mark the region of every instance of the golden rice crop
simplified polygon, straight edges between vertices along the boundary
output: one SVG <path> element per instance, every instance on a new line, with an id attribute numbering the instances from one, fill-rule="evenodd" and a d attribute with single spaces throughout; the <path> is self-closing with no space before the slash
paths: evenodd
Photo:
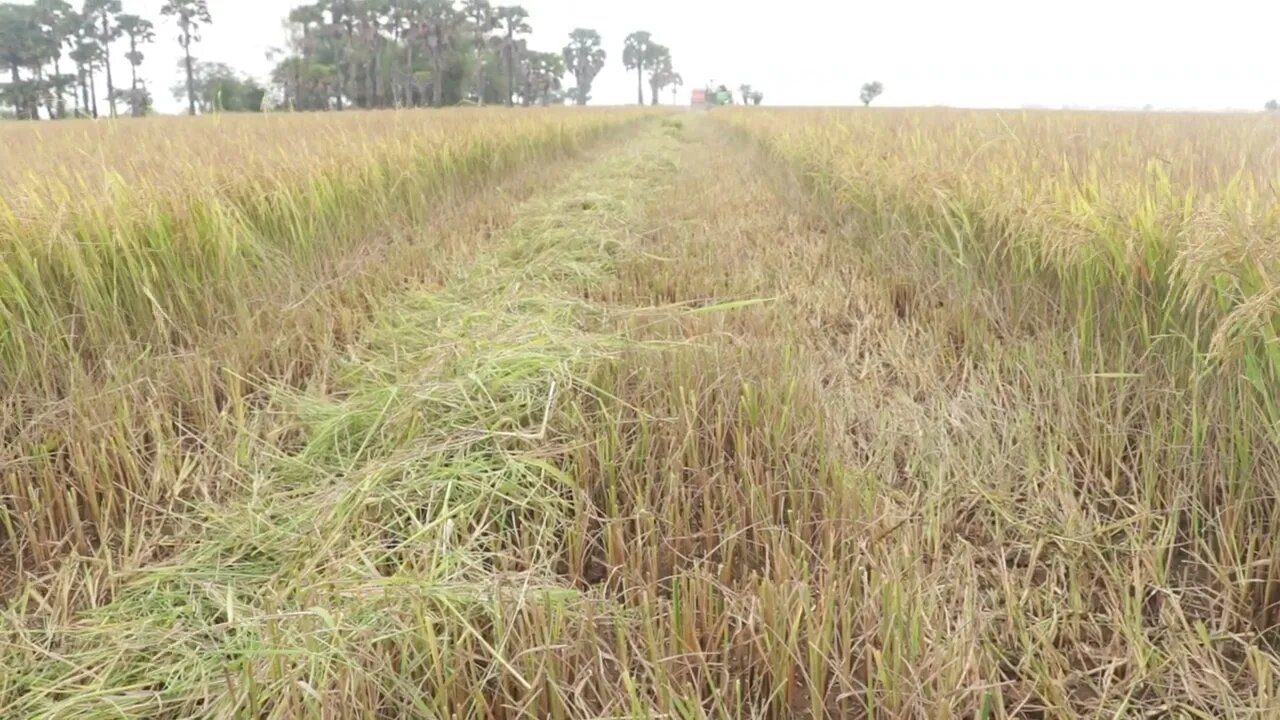
<path id="1" fill-rule="evenodd" d="M 233 434 L 230 409 L 264 377 L 303 378 L 325 336 L 339 336 L 360 303 L 325 304 L 324 294 L 355 283 L 387 282 L 412 269 L 377 267 L 394 235 L 416 225 L 421 236 L 450 210 L 449 197 L 513 171 L 564 156 L 634 117 L 626 112 L 404 113 L 400 112 L 150 119 L 137 122 L 13 124 L 0 125 L 0 379 L 0 545 L 10 570 L 62 555 L 69 547 L 90 553 L 103 542 L 135 544 L 111 532 L 205 484 L 196 456 L 218 456 L 231 448 L 213 441 L 218 426 Z M 352 266 L 362 256 L 373 268 Z"/>
<path id="2" fill-rule="evenodd" d="M 844 205 L 871 214 L 884 210 L 928 215 L 927 221 L 948 223 L 949 248 L 959 262 L 968 262 L 966 242 L 989 243 L 999 256 L 1035 263 L 1038 269 L 1083 273 L 1082 279 L 1095 286 L 1100 274 L 1111 284 L 1156 285 L 1175 294 L 1179 304 L 1205 309 L 1219 300 L 1234 305 L 1263 291 L 1277 261 L 1276 233 L 1280 223 L 1280 145 L 1275 118 L 1267 116 L 1148 115 L 1113 113 L 1004 113 L 887 111 L 864 114 L 816 112 L 733 114 L 728 120 L 758 137 L 813 184 Z"/>
<path id="3" fill-rule="evenodd" d="M 1272 658 L 1254 668 L 1256 682 L 1272 683 L 1274 636 L 1280 622 L 1280 415 L 1276 399 L 1280 381 L 1280 126 L 1273 117 L 1086 113 L 778 111 L 727 115 L 727 123 L 755 141 L 821 198 L 821 208 L 853 226 L 875 271 L 889 283 L 898 317 L 943 334 L 963 355 L 999 364 L 1002 381 L 1034 392 L 1035 403 L 1060 404 L 1039 431 L 1053 451 L 1037 450 L 1028 465 L 989 470 L 990 498 L 1015 493 L 1007 511 L 1034 516 L 1034 507 L 1080 508 L 1102 528 L 1079 542 L 1101 554 L 1098 568 L 1074 568 L 1066 607 L 1079 607 L 1080 578 L 1092 575 L 1095 587 L 1130 588 L 1141 608 L 1129 607 L 1127 625 L 1176 637 L 1180 625 L 1203 637 L 1234 633 L 1254 659 Z M 979 522 L 981 543 L 1043 550 L 1056 534 L 1014 515 Z M 1151 641 L 1151 652 L 1165 660 L 1186 662 L 1167 639 Z M 1019 463 L 1025 449 L 1008 445 L 1006 463 Z M 1035 478 L 1046 471 L 1056 480 L 1046 489 Z M 1010 421 L 1035 409 L 1012 405 Z M 1103 606 L 1083 602 L 1086 611 L 1103 615 Z"/>
<path id="4" fill-rule="evenodd" d="M 633 116 L 487 113 L 237 120 L 274 157 L 301 143 L 310 157 L 241 162 L 242 177 L 186 159 L 147 195 L 179 231 L 207 198 L 236 210 L 206 221 L 208 251 L 246 241 L 227 261 L 134 233 L 126 263 L 68 240 L 24 251 L 74 262 L 28 264 L 26 286 L 68 281 L 33 306 L 68 334 L 7 345 L 27 375 L 7 386 L 4 429 L 19 436 L 1 491 L 21 562 L 70 557 L 56 577 L 25 576 L 0 613 L 0 715 L 19 717 L 482 717 L 879 718 L 1274 717 L 1280 710 L 1280 500 L 1276 362 L 1277 126 L 1265 117 L 928 111 L 789 111 L 750 109 L 637 122 L 593 145 L 590 158 L 536 167 Z M 129 196 L 73 193 L 122 228 L 147 215 Z M 81 267 L 102 269 L 164 288 L 137 298 Z M 55 192 L 14 193 L 11 206 L 45 219 Z M 334 131 L 284 139 L 263 129 L 281 121 Z M 292 180 L 281 207 L 261 200 L 282 174 Z M 205 143 L 175 143 L 174 157 L 206 157 Z M 448 132 L 386 128 L 428 117 Z M 156 164 L 130 169 L 123 143 L 113 163 L 140 179 Z M 75 172 L 115 188 L 92 162 Z M 116 296 L 137 302 L 127 314 L 104 309 Z M 377 155 L 381 171 L 353 171 L 355 161 Z M 117 132 L 149 133 L 147 123 L 119 123 Z"/>

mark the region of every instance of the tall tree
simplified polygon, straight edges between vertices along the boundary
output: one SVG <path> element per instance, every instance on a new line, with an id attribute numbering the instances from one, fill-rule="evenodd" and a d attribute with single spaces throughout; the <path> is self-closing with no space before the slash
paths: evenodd
<path id="1" fill-rule="evenodd" d="M 50 119 L 55 116 L 55 103 L 51 95 L 52 84 L 45 75 L 45 67 L 48 63 L 50 56 L 48 39 L 36 29 L 32 32 L 30 52 L 27 56 L 27 67 L 30 77 L 23 83 L 28 105 L 29 117 L 38 121 L 40 106 L 46 107 Z"/>
<path id="2" fill-rule="evenodd" d="M 650 67 L 649 63 L 653 57 L 655 44 L 652 38 L 652 34 L 646 31 L 637 31 L 629 35 L 625 41 L 623 56 L 624 66 L 629 70 L 636 70 L 637 76 L 638 105 L 644 105 L 643 87 L 644 83 L 644 72 Z"/>
<path id="3" fill-rule="evenodd" d="M 418 0 L 387 0 L 387 28 L 391 33 L 391 52 L 387 52 L 390 69 L 392 106 L 398 107 L 404 104 L 412 104 L 412 84 L 409 79 L 413 76 L 414 60 L 412 38 L 418 25 L 418 17 L 420 10 Z M 401 43 L 405 40 L 405 64 L 401 67 L 396 66 L 395 52 L 401 48 Z"/>
<path id="4" fill-rule="evenodd" d="M 416 104 L 429 86 L 430 72 L 418 73 L 417 57 L 431 54 L 429 44 L 443 39 L 445 76 L 450 68 L 447 48 L 455 46 L 453 33 L 446 31 L 442 38 L 434 30 L 429 13 L 451 12 L 451 4 L 445 0 L 319 0 L 293 8 L 288 17 L 293 33 L 289 43 L 291 52 L 278 62 L 272 73 L 273 80 L 283 91 L 287 102 L 306 108 L 343 110 L 348 104 L 365 108 Z"/>
<path id="5" fill-rule="evenodd" d="M 334 56 L 334 66 L 336 81 L 336 110 L 343 111 L 352 76 L 351 62 L 354 54 L 355 38 L 355 0 L 322 0 L 320 5 L 329 12 L 330 20 L 323 30 Z"/>
<path id="6" fill-rule="evenodd" d="M 499 28 L 500 21 L 489 0 L 463 0 L 463 13 L 468 20 L 470 25 L 472 48 L 475 64 L 473 71 L 473 91 L 477 103 L 484 105 L 487 71 L 485 62 L 489 47 L 489 33 Z"/>
<path id="7" fill-rule="evenodd" d="M 321 63 L 314 58 L 321 46 L 321 29 L 325 20 L 323 8 L 317 3 L 298 6 L 289 12 L 288 21 L 297 27 L 300 37 L 295 37 L 295 46 L 301 57 L 287 59 L 283 65 L 289 87 L 286 100 L 301 109 L 314 109 L 320 107 L 319 95 L 323 85 L 318 81 L 323 74 L 320 69 Z M 277 82 L 286 82 L 279 78 L 275 78 Z"/>
<path id="8" fill-rule="evenodd" d="M 570 33 L 570 40 L 563 50 L 563 58 L 565 65 L 575 78 L 576 86 L 573 97 L 576 104 L 585 106 L 589 101 L 594 80 L 605 65 L 607 54 L 602 45 L 602 39 L 598 32 L 592 29 L 578 28 Z"/>
<path id="9" fill-rule="evenodd" d="M 75 44 L 69 56 L 77 68 L 77 77 L 80 87 L 80 100 L 83 106 L 83 113 L 94 118 L 98 117 L 96 93 L 96 65 L 101 53 L 96 36 L 96 24 L 80 15 L 76 15 L 73 33 L 70 39 Z"/>
<path id="10" fill-rule="evenodd" d="M 383 32 L 383 27 L 390 27 L 391 4 L 390 0 L 359 0 L 356 9 L 359 30 L 358 35 L 359 50 L 357 56 L 361 62 L 363 73 L 363 86 L 362 105 L 367 108 L 380 107 L 383 103 L 384 90 L 382 61 L 384 53 L 385 38 Z"/>
<path id="11" fill-rule="evenodd" d="M 161 9 L 161 14 L 175 18 L 180 31 L 178 41 L 184 52 L 184 62 L 189 114 L 197 115 L 194 71 L 191 50 L 192 43 L 201 41 L 199 30 L 202 25 L 210 24 L 212 20 L 207 4 L 207 0 L 167 0 Z"/>
<path id="12" fill-rule="evenodd" d="M 670 84 L 671 79 L 674 74 L 672 57 L 669 48 L 653 42 L 649 48 L 649 52 L 646 62 L 650 72 L 649 81 L 651 90 L 650 103 L 655 106 L 659 104 L 659 97 L 661 90 Z"/>
<path id="13" fill-rule="evenodd" d="M 503 32 L 502 51 L 507 76 L 506 105 L 510 108 L 514 103 L 514 95 L 516 88 L 516 57 L 523 45 L 518 36 L 532 33 L 532 28 L 528 21 L 529 13 L 521 6 L 515 6 L 501 6 L 496 9 L 495 15 Z"/>
<path id="14" fill-rule="evenodd" d="M 423 13 L 422 34 L 431 60 L 432 70 L 432 107 L 443 107 L 443 96 L 446 74 L 446 58 L 452 44 L 452 39 L 459 20 L 459 15 L 453 7 L 451 0 L 426 0 Z"/>
<path id="15" fill-rule="evenodd" d="M 271 79 L 289 104 L 296 102 L 305 107 L 342 109 L 347 103 L 366 108 L 387 105 L 443 105 L 471 98 L 480 103 L 535 104 L 562 102 L 567 96 L 584 105 L 590 97 L 591 84 L 606 61 L 598 32 L 583 28 L 570 33 L 569 44 L 558 53 L 535 53 L 528 50 L 529 14 L 521 5 L 495 6 L 488 0 L 305 0 L 288 15 L 291 32 L 287 48 L 276 56 Z M 562 84 L 566 71 L 571 71 L 580 86 L 567 94 Z"/>
<path id="16" fill-rule="evenodd" d="M 36 82 L 22 79 L 22 71 L 29 68 L 36 58 L 41 57 L 41 46 L 38 17 L 34 7 L 8 4 L 0 4 L 0 65 L 9 71 L 9 81 L 1 87 L 3 102 L 13 107 L 16 118 L 38 118 Z"/>
<path id="17" fill-rule="evenodd" d="M 141 45 L 154 42 L 156 38 L 153 24 L 148 20 L 134 14 L 120 14 L 117 19 L 120 30 L 128 39 L 130 48 L 126 56 L 131 68 L 131 89 L 129 95 L 131 115 L 137 118 L 145 115 L 150 105 L 149 93 L 139 83 L 138 70 L 145 58 L 140 49 Z"/>
<path id="18" fill-rule="evenodd" d="M 56 117 L 66 118 L 66 103 L 65 92 L 71 77 L 62 75 L 61 62 L 64 48 L 73 46 L 75 28 L 81 20 L 67 0 L 36 0 L 34 5 L 45 41 L 47 53 L 53 64 L 54 76 L 51 81 L 55 90 Z"/>
<path id="19" fill-rule="evenodd" d="M 115 18 L 122 12 L 121 0 L 85 0 L 83 13 L 88 17 L 93 18 L 100 47 L 103 66 L 106 78 L 108 103 L 111 117 L 117 117 L 116 96 L 111 63 L 111 43 L 120 38 L 121 33 Z"/>
<path id="20" fill-rule="evenodd" d="M 536 102 L 544 107 L 553 104 L 563 104 L 563 77 L 566 71 L 565 61 L 561 54 L 555 53 L 534 53 L 530 55 L 531 77 L 531 85 Z"/>

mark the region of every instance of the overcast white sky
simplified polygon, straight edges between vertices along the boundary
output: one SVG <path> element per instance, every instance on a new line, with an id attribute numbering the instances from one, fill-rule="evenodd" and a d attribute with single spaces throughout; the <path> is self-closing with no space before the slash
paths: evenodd
<path id="1" fill-rule="evenodd" d="M 561 48 L 570 29 L 581 26 L 600 30 L 611 57 L 593 92 L 597 105 L 635 102 L 635 79 L 621 67 L 621 45 L 628 32 L 644 28 L 669 47 L 689 87 L 712 79 L 735 86 L 748 81 L 764 92 L 769 105 L 855 105 L 861 83 L 879 79 L 887 87 L 880 104 L 991 107 L 1047 106 L 1260 109 L 1265 100 L 1280 96 L 1280 0 L 788 0 L 784 2 L 737 0 L 524 0 L 534 28 L 532 47 L 548 51 Z M 264 53 L 285 41 L 281 21 L 298 0 L 208 0 L 214 20 L 195 52 L 201 59 L 223 61 L 265 79 L 271 66 Z M 168 89 L 178 80 L 176 30 L 157 13 L 163 0 L 122 0 L 126 10 L 152 18 L 159 26 L 159 44 L 148 49 L 147 77 L 162 112 L 179 109 Z M 128 71 L 121 57 L 119 75 Z"/>

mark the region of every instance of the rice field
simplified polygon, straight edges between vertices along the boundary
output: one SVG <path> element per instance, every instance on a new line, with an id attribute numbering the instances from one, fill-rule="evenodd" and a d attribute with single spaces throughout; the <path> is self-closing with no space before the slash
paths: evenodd
<path id="1" fill-rule="evenodd" d="M 136 123 L 15 124 L 0 129 L 0 258 L 0 398 L 0 467 L 4 467 L 4 553 L 23 575 L 70 551 L 91 552 L 103 544 L 124 543 L 130 553 L 146 551 L 114 533 L 141 515 L 164 513 L 194 479 L 205 492 L 222 459 L 246 420 L 241 402 L 263 377 L 301 382 L 312 372 L 316 354 L 341 345 L 380 288 L 412 277 L 425 266 L 388 267 L 402 247 L 453 209 L 455 196 L 477 185 L 498 181 L 513 169 L 553 162 L 632 118 L 625 113 L 525 114 L 518 118 L 460 112 L 441 117 L 388 113 L 149 120 Z M 436 247 L 418 253 L 426 263 L 453 248 Z"/>
<path id="2" fill-rule="evenodd" d="M 712 112 L 448 110 L 0 125 L 0 717 L 1000 718 L 1273 717 L 1280 712 L 1280 437 L 1277 263 L 1280 244 L 1280 121 L 1260 116 L 748 108 Z"/>

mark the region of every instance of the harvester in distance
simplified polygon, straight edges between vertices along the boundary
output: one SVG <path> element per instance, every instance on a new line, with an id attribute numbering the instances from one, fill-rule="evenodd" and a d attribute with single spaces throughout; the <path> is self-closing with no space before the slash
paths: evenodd
<path id="1" fill-rule="evenodd" d="M 715 107 L 733 104 L 733 93 L 724 85 L 715 86 L 709 84 L 704 88 L 697 88 L 692 91 L 691 100 L 691 107 L 696 110 L 705 110 Z"/>

